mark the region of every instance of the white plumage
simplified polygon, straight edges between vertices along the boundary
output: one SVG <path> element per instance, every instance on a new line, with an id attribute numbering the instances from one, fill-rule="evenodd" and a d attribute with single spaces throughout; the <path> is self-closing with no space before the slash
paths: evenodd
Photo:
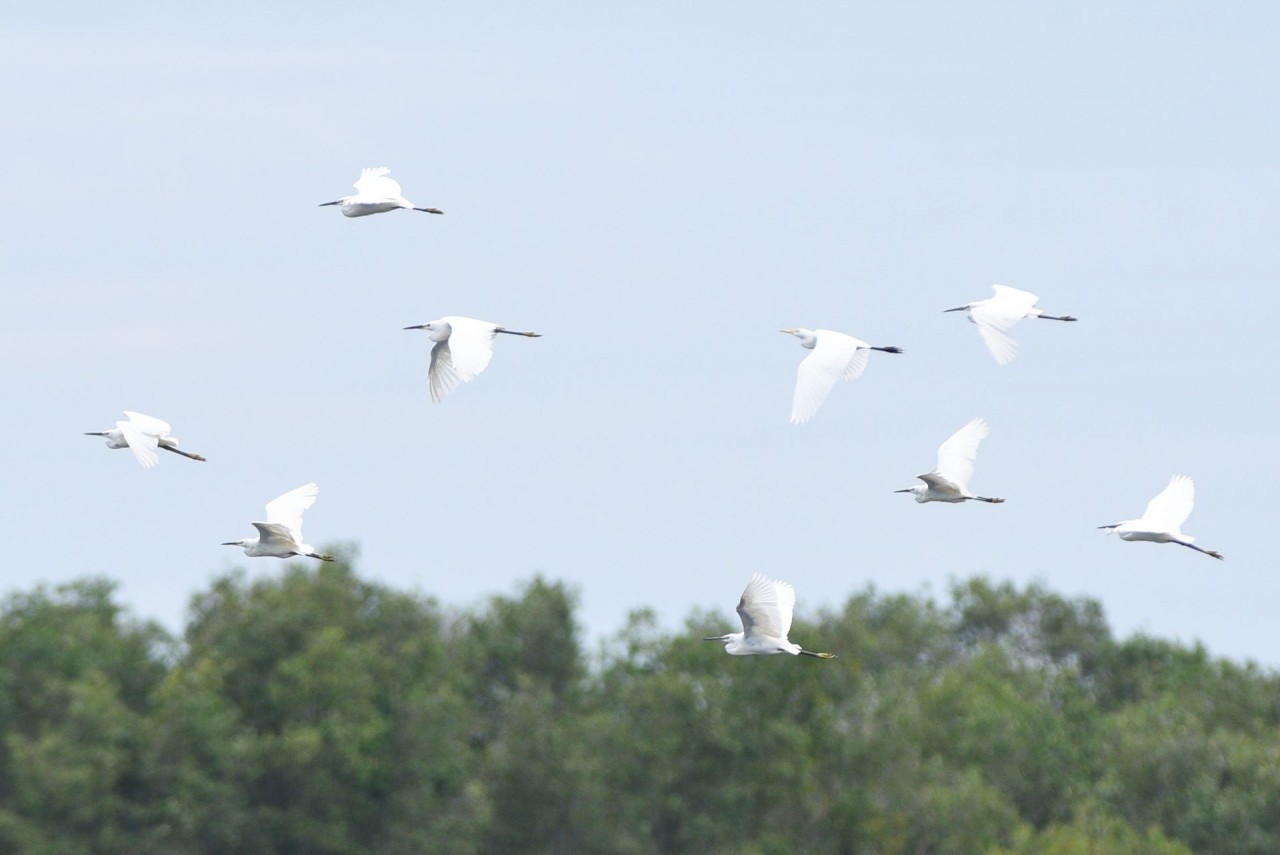
<path id="1" fill-rule="evenodd" d="M 839 379 L 852 380 L 860 376 L 866 368 L 871 350 L 901 354 L 901 348 L 891 346 L 877 347 L 843 333 L 823 329 L 813 330 L 794 328 L 781 331 L 799 338 L 802 347 L 811 350 L 798 367 L 790 422 L 800 425 L 814 417 Z"/>
<path id="2" fill-rule="evenodd" d="M 1008 333 L 1020 320 L 1030 317 L 1062 321 L 1077 321 L 1073 316 L 1050 316 L 1034 306 L 1039 300 L 1038 295 L 996 283 L 993 287 L 996 296 L 944 311 L 967 311 L 969 320 L 975 324 L 988 349 L 998 364 L 1005 365 L 1011 362 L 1017 354 L 1018 344 Z"/>
<path id="3" fill-rule="evenodd" d="M 788 640 L 796 598 L 794 588 L 788 583 L 769 578 L 756 572 L 751 578 L 739 601 L 737 608 L 744 631 L 703 639 L 709 641 L 720 641 L 724 643 L 726 652 L 732 655 L 764 655 L 782 653 L 797 655 L 801 654 L 824 659 L 836 658 L 834 654 L 808 651 Z"/>
<path id="4" fill-rule="evenodd" d="M 359 217 L 401 209 L 410 209 L 435 214 L 444 214 L 440 209 L 418 207 L 404 197 L 398 182 L 389 177 L 390 170 L 386 167 L 364 168 L 354 185 L 356 194 L 321 204 L 320 206 L 338 205 L 345 217 Z"/>
<path id="5" fill-rule="evenodd" d="M 132 411 L 124 411 L 127 420 L 117 422 L 114 429 L 101 432 L 86 432 L 86 435 L 105 437 L 107 448 L 116 449 L 129 448 L 142 466 L 149 469 L 158 464 L 159 456 L 156 449 L 163 449 L 199 461 L 206 461 L 201 455 L 180 450 L 178 439 L 170 436 L 171 426 L 161 419 Z"/>
<path id="6" fill-rule="evenodd" d="M 939 447 L 937 465 L 934 471 L 916 476 L 925 483 L 894 492 L 914 493 L 915 501 L 922 503 L 936 501 L 956 503 L 972 499 L 990 503 L 1003 503 L 1003 499 L 977 496 L 970 492 L 969 484 L 973 476 L 978 446 L 990 433 L 986 421 L 980 417 L 974 419 L 953 434 Z"/>
<path id="7" fill-rule="evenodd" d="M 316 553 L 313 547 L 303 541 L 302 526 L 303 513 L 313 505 L 318 495 L 318 486 L 313 482 L 294 489 L 270 501 L 266 506 L 266 522 L 252 522 L 259 536 L 221 544 L 242 547 L 248 557 L 275 557 L 284 558 L 297 555 L 315 558 L 324 561 L 334 561 L 333 557 Z"/>
<path id="8" fill-rule="evenodd" d="M 424 324 L 409 326 L 403 329 L 424 329 L 434 343 L 428 375 L 430 393 L 433 401 L 438 402 L 461 383 L 472 381 L 487 368 L 493 354 L 493 341 L 499 333 L 532 337 L 541 337 L 539 333 L 511 331 L 490 322 L 459 316 L 447 316 Z"/>
<path id="9" fill-rule="evenodd" d="M 1202 548 L 1194 544 L 1195 538 L 1180 532 L 1181 526 L 1189 516 L 1194 506 L 1194 483 L 1191 478 L 1175 474 L 1163 491 L 1150 500 L 1141 518 L 1116 524 L 1098 527 L 1115 534 L 1125 541 L 1144 541 L 1158 543 L 1176 543 L 1222 560 L 1223 556 L 1219 552 Z"/>

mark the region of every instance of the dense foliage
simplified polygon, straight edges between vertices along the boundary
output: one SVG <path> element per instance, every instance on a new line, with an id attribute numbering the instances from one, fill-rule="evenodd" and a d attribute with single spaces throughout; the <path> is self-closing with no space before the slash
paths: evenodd
<path id="1" fill-rule="evenodd" d="M 977 579 L 954 586 L 949 602 L 867 591 L 813 622 L 797 621 L 792 638 L 841 654 L 832 662 L 789 656 L 734 658 L 698 638 L 730 629 L 729 614 L 697 614 L 673 637 L 642 611 L 599 653 L 583 651 L 574 623 L 574 596 L 561 585 L 535 578 L 515 598 L 497 597 L 474 613 L 453 614 L 432 601 L 363 581 L 343 561 L 252 582 L 230 575 L 195 598 L 183 640 L 131 618 L 115 601 L 111 584 L 95 580 L 10 596 L 0 613 L 0 852 L 36 855 L 136 853 L 898 853 L 941 855 L 1168 855 L 1280 853 L 1280 677 L 1154 638 L 1113 639 L 1097 603 Z"/>

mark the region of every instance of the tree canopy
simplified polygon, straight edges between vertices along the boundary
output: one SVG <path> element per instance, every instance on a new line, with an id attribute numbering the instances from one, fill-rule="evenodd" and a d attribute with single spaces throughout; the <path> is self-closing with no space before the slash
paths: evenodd
<path id="1" fill-rule="evenodd" d="M 194 597 L 184 635 L 177 639 L 118 604 L 112 583 L 97 579 L 10 595 L 0 607 L 0 851 L 36 855 L 171 853 L 863 853 L 870 855 L 1172 855 L 1280 852 L 1280 677 L 1264 668 L 1212 658 L 1205 650 L 1147 637 L 1114 639 L 1097 602 L 980 578 L 954 583 L 946 601 L 865 589 L 838 608 L 796 620 L 791 636 L 840 654 L 829 663 L 801 657 L 730 657 L 700 639 L 729 624 L 729 615 L 695 612 L 682 632 L 666 633 L 645 609 L 597 650 L 586 650 L 575 620 L 575 592 L 543 577 L 468 612 L 360 579 L 346 560 L 313 568 L 293 564 L 265 579 L 228 574 Z"/>

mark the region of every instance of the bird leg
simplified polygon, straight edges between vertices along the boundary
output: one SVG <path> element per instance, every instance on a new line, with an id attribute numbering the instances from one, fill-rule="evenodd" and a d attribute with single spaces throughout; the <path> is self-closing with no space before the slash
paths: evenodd
<path id="1" fill-rule="evenodd" d="M 413 210 L 434 214 L 441 215 L 444 213 L 442 210 L 435 208 L 418 208 L 414 207 Z"/>
<path id="2" fill-rule="evenodd" d="M 985 497 L 975 496 L 971 498 L 981 501 L 991 503 L 1004 503 L 1006 499 L 1000 498 L 993 498 Z"/>
<path id="3" fill-rule="evenodd" d="M 500 327 L 495 330 L 495 333 L 499 333 L 517 335 L 528 337 L 541 337 L 541 334 L 533 332 L 525 332 L 508 330 Z"/>
<path id="4" fill-rule="evenodd" d="M 332 562 L 336 561 L 336 557 L 326 554 L 306 553 L 306 557 L 311 557 L 326 562 Z"/>
<path id="5" fill-rule="evenodd" d="M 889 353 L 899 354 L 903 352 L 902 348 L 895 346 L 889 346 L 879 347 L 873 346 L 868 349 Z"/>
<path id="6" fill-rule="evenodd" d="M 832 659 L 837 658 L 836 654 L 825 652 L 815 652 L 806 650 L 802 648 L 802 649 L 798 651 L 800 654 L 822 659 Z"/>
<path id="7" fill-rule="evenodd" d="M 165 445 L 161 445 L 160 448 L 179 454 L 190 459 L 202 462 L 207 462 L 205 458 L 199 454 L 187 452 L 182 450 Z"/>
<path id="8" fill-rule="evenodd" d="M 1180 541 L 1173 541 L 1182 545 L 1220 560 L 1225 560 L 1223 555 L 1217 551 L 1207 550 L 1190 543 L 1184 543 Z"/>
<path id="9" fill-rule="evenodd" d="M 1072 316 L 1051 316 L 1042 314 L 1038 316 L 1042 319 L 1071 322 L 1077 321 L 1078 319 Z"/>

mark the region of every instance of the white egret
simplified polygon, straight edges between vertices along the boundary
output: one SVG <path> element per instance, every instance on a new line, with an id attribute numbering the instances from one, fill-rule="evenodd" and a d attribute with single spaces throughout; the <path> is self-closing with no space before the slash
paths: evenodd
<path id="1" fill-rule="evenodd" d="M 1194 544 L 1195 538 L 1181 533 L 1180 528 L 1192 511 L 1194 504 L 1194 484 L 1191 478 L 1180 475 L 1173 475 L 1166 489 L 1149 501 L 1142 518 L 1099 527 L 1106 530 L 1108 534 L 1115 534 L 1125 541 L 1145 541 L 1157 543 L 1177 543 L 1223 561 L 1223 555 L 1216 551 L 1204 549 Z"/>
<path id="2" fill-rule="evenodd" d="M 400 209 L 408 209 L 435 214 L 443 214 L 442 209 L 417 207 L 401 195 L 401 187 L 395 180 L 389 177 L 390 170 L 385 167 L 363 169 L 359 178 L 353 185 L 357 191 L 356 195 L 346 196 L 333 201 L 319 204 L 322 206 L 339 205 L 344 216 L 349 217 L 358 217 Z"/>
<path id="3" fill-rule="evenodd" d="M 178 448 L 179 439 L 169 436 L 172 427 L 161 419 L 131 411 L 123 411 L 128 420 L 116 422 L 116 429 L 100 432 L 86 432 L 85 435 L 105 437 L 107 447 L 113 449 L 129 448 L 144 468 L 152 468 L 158 463 L 159 457 L 155 450 L 163 449 L 197 461 L 205 462 L 205 458 L 198 454 L 183 451 Z"/>
<path id="4" fill-rule="evenodd" d="M 313 505 L 318 495 L 318 485 L 309 482 L 274 499 L 266 505 L 266 522 L 252 522 L 259 536 L 220 544 L 242 547 L 248 557 L 272 557 L 285 558 L 295 555 L 317 558 L 322 561 L 334 561 L 333 556 L 317 554 L 312 546 L 303 542 L 302 527 L 302 513 Z"/>
<path id="5" fill-rule="evenodd" d="M 839 379 L 852 380 L 860 376 L 866 368 L 870 351 L 875 350 L 890 353 L 902 353 L 902 348 L 892 346 L 878 347 L 842 333 L 823 329 L 813 330 L 795 328 L 780 331 L 798 337 L 802 346 L 812 352 L 801 361 L 798 370 L 790 421 L 794 424 L 805 423 L 816 414 Z"/>
<path id="6" fill-rule="evenodd" d="M 1070 316 L 1050 316 L 1034 306 L 1039 299 L 1037 295 L 996 283 L 994 297 L 969 303 L 944 312 L 966 311 L 970 321 L 976 325 L 987 347 L 999 365 L 1009 364 L 1016 355 L 1018 346 L 1008 333 L 1020 320 L 1030 317 L 1059 321 L 1074 322 L 1077 318 Z"/>
<path id="7" fill-rule="evenodd" d="M 744 631 L 702 639 L 708 641 L 719 641 L 725 643 L 725 651 L 732 655 L 763 655 L 783 653 L 794 655 L 801 654 L 823 659 L 836 659 L 835 654 L 809 651 L 788 640 L 795 602 L 794 588 L 788 583 L 772 579 L 755 572 L 743 593 L 737 608 Z"/>
<path id="8" fill-rule="evenodd" d="M 498 333 L 541 338 L 539 333 L 513 331 L 489 322 L 458 316 L 446 316 L 427 323 L 405 327 L 406 330 L 424 329 L 435 344 L 432 349 L 429 373 L 429 386 L 432 400 L 438 402 L 461 383 L 473 381 L 489 365 L 493 352 L 493 341 Z"/>
<path id="9" fill-rule="evenodd" d="M 971 500 L 976 500 L 991 503 L 1003 503 L 1005 499 L 977 496 L 970 492 L 969 483 L 973 474 L 979 442 L 990 434 L 986 421 L 980 417 L 974 419 L 956 432 L 939 447 L 937 467 L 933 472 L 917 476 L 925 484 L 895 491 L 899 493 L 913 493 L 916 502 L 921 503 L 936 501 L 955 503 Z"/>

